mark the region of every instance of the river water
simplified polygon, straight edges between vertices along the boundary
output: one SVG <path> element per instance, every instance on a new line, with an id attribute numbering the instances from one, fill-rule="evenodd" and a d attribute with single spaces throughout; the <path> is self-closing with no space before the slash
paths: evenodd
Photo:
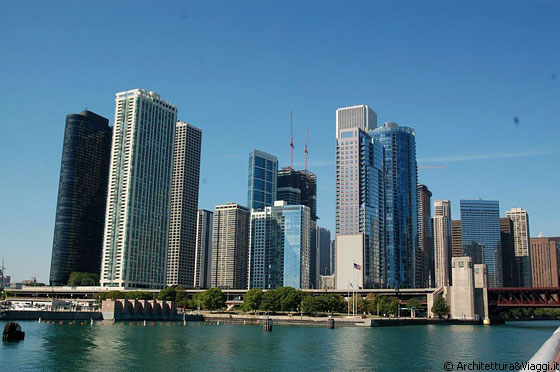
<path id="1" fill-rule="evenodd" d="M 459 363 L 495 362 L 504 363 L 526 362 L 560 324 L 560 321 L 513 322 L 498 326 L 444 325 L 406 326 L 377 328 L 341 327 L 331 330 L 324 327 L 274 325 L 272 332 L 263 332 L 262 327 L 257 325 L 225 324 L 215 325 L 199 322 L 170 324 L 157 322 L 153 325 L 143 326 L 139 323 L 119 322 L 115 324 L 97 322 L 93 324 L 56 325 L 25 321 L 20 323 L 26 333 L 25 340 L 17 343 L 3 342 L 0 348 L 0 371 L 228 371 L 232 370 L 259 371 L 443 371 L 445 362 L 453 363 L 451 370 L 461 370 Z M 5 322 L 0 322 L 2 330 Z"/>

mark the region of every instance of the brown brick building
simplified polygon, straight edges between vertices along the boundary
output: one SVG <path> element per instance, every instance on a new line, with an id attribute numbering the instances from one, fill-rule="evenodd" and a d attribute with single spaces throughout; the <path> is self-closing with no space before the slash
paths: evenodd
<path id="1" fill-rule="evenodd" d="M 530 239 L 530 255 L 532 270 L 532 287 L 559 287 L 559 270 L 560 248 L 560 237 L 539 237 Z"/>

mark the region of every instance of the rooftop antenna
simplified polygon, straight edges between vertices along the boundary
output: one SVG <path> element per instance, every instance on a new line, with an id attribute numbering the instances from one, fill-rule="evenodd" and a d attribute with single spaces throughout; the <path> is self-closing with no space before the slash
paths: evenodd
<path id="1" fill-rule="evenodd" d="M 293 168 L 294 150 L 294 146 L 293 127 L 293 118 L 292 111 L 290 111 L 290 119 L 291 133 L 290 152 L 290 168 L 294 169 Z"/>
<path id="2" fill-rule="evenodd" d="M 309 129 L 307 129 L 306 139 L 304 152 L 305 158 L 304 167 L 305 171 L 307 171 L 308 165 L 308 145 L 309 133 Z"/>

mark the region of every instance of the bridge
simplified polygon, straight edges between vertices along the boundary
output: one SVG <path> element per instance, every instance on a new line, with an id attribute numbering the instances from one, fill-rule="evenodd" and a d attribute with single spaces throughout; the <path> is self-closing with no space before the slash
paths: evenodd
<path id="1" fill-rule="evenodd" d="M 492 313 L 498 312 L 510 308 L 553 308 L 560 307 L 560 287 L 526 287 L 524 288 L 488 288 L 488 306 Z"/>

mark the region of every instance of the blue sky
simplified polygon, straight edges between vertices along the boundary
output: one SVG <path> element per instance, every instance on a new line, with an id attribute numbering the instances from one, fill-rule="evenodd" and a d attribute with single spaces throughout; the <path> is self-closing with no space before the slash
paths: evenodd
<path id="1" fill-rule="evenodd" d="M 560 0 L 509 1 L 254 1 L 155 2 L 151 1 L 100 1 L 4 2 L 0 16 L 0 173 L 0 257 L 6 258 L 7 274 L 18 280 L 33 276 L 48 281 L 65 115 L 87 108 L 113 121 L 114 92 L 137 88 L 155 91 L 178 107 L 179 118 L 203 129 L 200 207 L 208 209 L 231 200 L 246 205 L 248 153 L 255 148 L 277 155 L 282 166 L 289 163 L 289 112 L 293 109 L 297 166 L 302 166 L 306 128 L 310 128 L 309 168 L 318 174 L 318 212 L 321 226 L 334 228 L 334 144 L 336 107 L 367 103 L 378 113 L 379 123 L 390 120 L 416 129 L 419 181 L 428 185 L 436 199 L 450 199 L 454 218 L 459 218 L 459 199 L 479 198 L 500 200 L 501 214 L 513 207 L 524 207 L 530 214 L 531 234 L 560 235 L 560 102 Z"/>

